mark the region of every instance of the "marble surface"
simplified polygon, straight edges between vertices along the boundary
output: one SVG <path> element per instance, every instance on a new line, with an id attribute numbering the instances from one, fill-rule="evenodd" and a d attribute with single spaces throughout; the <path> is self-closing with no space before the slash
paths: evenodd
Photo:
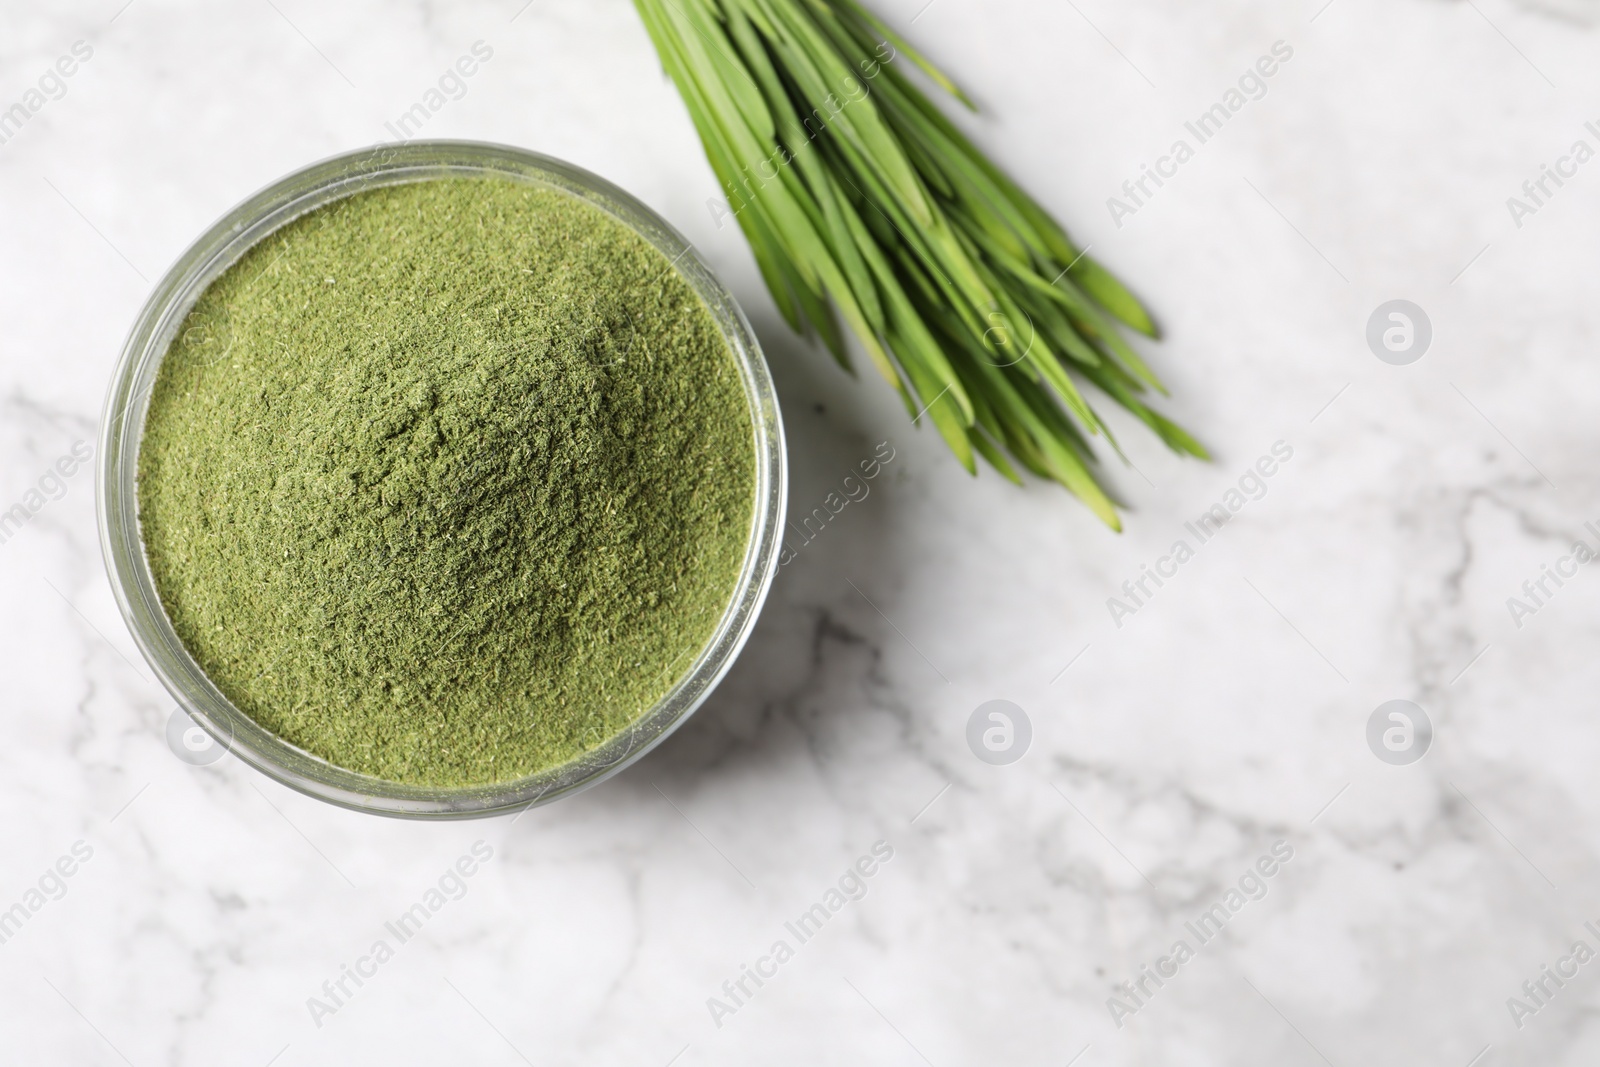
<path id="1" fill-rule="evenodd" d="M 6 3 L 0 108 L 18 101 L 79 40 L 93 52 L 0 151 L 0 509 L 41 496 L 33 520 L 0 546 L 0 904 L 29 916 L 0 947 L 0 1062 L 139 1065 L 368 1063 L 1314 1065 L 1594 1064 L 1600 1044 L 1600 966 L 1573 944 L 1600 951 L 1599 729 L 1600 568 L 1581 568 L 1515 618 L 1507 604 L 1599 523 L 1600 162 L 1560 164 L 1600 115 L 1592 0 L 1302 0 L 1268 2 L 884 0 L 879 4 L 982 102 L 973 134 L 1150 301 L 1168 331 L 1149 356 L 1173 389 L 1168 409 L 1215 449 L 1214 465 L 1178 462 L 1131 429 L 1112 479 L 1131 506 L 1126 534 L 1111 535 L 1058 489 L 968 478 L 868 374 L 853 383 L 784 330 L 732 225 L 719 229 L 705 203 L 718 192 L 681 107 L 626 0 L 313 4 L 302 0 Z M 510 142 L 567 158 L 629 188 L 680 226 L 748 306 L 782 393 L 793 468 L 791 509 L 807 512 L 884 440 L 896 455 L 883 475 L 782 570 L 751 644 L 714 698 L 667 744 L 609 784 L 518 818 L 431 826 L 353 815 L 287 791 L 230 759 L 197 769 L 175 759 L 163 735 L 171 707 L 121 625 L 99 560 L 91 473 L 59 459 L 93 437 L 112 362 L 150 285 L 203 227 L 251 191 L 313 159 L 372 142 L 478 40 L 494 55 L 424 133 Z M 1280 40 L 1294 55 L 1131 216 L 1106 206 Z M 1280 442 L 1292 452 L 1253 499 L 1129 614 L 1107 608 Z M 1389 366 L 1367 347 L 1367 318 L 1392 298 L 1420 305 L 1434 336 L 1419 362 Z M 1425 708 L 1434 738 L 1420 762 L 1391 766 L 1367 742 L 1368 718 L 1390 699 Z M 990 766 L 968 748 L 968 719 L 991 699 L 1023 708 L 1033 736 L 1020 761 Z M 442 880 L 451 900 L 403 945 L 385 930 Z M 1517 218 L 1506 202 L 1548 165 L 1577 172 Z M 786 927 L 841 885 L 852 894 L 804 944 Z M 1189 926 L 1221 902 L 1227 925 L 1203 940 Z"/>

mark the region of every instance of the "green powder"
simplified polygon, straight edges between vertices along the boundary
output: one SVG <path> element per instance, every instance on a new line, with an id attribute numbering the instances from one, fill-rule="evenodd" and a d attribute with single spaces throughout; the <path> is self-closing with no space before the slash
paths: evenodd
<path id="1" fill-rule="evenodd" d="M 448 787 L 507 781 L 567 761 L 622 731 L 684 675 L 712 634 L 733 593 L 751 527 L 755 478 L 753 429 L 736 362 L 709 310 L 659 251 L 605 213 L 570 196 L 502 178 L 446 178 L 360 193 L 303 217 L 256 246 L 203 294 L 162 362 L 139 455 L 139 511 L 148 558 L 165 610 L 192 656 L 237 707 L 285 740 L 342 767 L 402 783 Z"/>

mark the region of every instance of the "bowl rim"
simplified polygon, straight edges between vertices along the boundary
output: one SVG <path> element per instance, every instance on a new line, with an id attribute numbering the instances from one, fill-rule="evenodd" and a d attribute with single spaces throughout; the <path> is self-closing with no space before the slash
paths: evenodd
<path id="1" fill-rule="evenodd" d="M 97 519 L 105 568 L 120 612 L 138 648 L 177 705 L 225 749 L 262 773 L 290 788 L 349 809 L 402 818 L 437 819 L 481 817 L 542 805 L 598 784 L 640 759 L 686 721 L 727 673 L 751 633 L 778 567 L 788 476 L 783 424 L 770 371 L 745 313 L 689 242 L 660 215 L 621 188 L 582 168 L 537 152 L 496 143 L 458 140 L 419 140 L 346 151 L 290 172 L 241 201 L 205 230 L 158 280 L 127 336 L 108 388 L 101 421 L 96 476 Z M 752 424 L 755 491 L 745 555 L 730 600 L 710 637 L 677 683 L 627 728 L 567 763 L 519 779 L 479 786 L 441 787 L 408 785 L 340 768 L 279 738 L 242 712 L 210 681 L 182 643 L 162 606 L 145 553 L 138 513 L 137 462 L 151 388 L 175 333 L 205 289 L 252 247 L 295 219 L 369 189 L 449 177 L 502 177 L 568 193 L 595 206 L 652 244 L 709 309 L 738 369 Z"/>

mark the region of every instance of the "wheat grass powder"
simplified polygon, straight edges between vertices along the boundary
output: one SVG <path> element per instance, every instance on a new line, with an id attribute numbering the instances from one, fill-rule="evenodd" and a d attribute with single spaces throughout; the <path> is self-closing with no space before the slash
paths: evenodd
<path id="1" fill-rule="evenodd" d="M 361 192 L 301 217 L 252 248 L 201 295 L 163 359 L 151 396 L 138 459 L 138 499 L 146 554 L 166 613 L 191 655 L 232 704 L 283 739 L 338 766 L 401 783 L 447 787 L 505 782 L 563 763 L 617 735 L 672 687 L 702 651 L 732 597 L 752 525 L 756 463 L 752 422 L 736 361 L 709 310 L 659 250 L 609 215 L 569 194 L 509 179 L 454 176 Z"/>

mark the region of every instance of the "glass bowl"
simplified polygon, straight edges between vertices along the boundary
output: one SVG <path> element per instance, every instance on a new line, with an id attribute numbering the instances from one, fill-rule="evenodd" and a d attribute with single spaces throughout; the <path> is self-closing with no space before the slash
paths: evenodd
<path id="1" fill-rule="evenodd" d="M 453 818 L 489 815 L 549 802 L 602 781 L 645 755 L 688 718 L 721 680 L 749 636 L 777 568 L 787 477 L 783 429 L 770 375 L 752 330 L 734 299 L 681 235 L 651 209 L 611 183 L 560 160 L 516 148 L 475 142 L 422 141 L 371 148 L 333 157 L 286 176 L 236 206 L 195 241 L 158 283 L 130 331 L 112 380 L 103 415 L 97 477 L 99 530 L 109 578 L 122 614 L 143 655 L 181 708 L 221 744 L 254 768 L 294 789 L 351 809 L 398 817 Z M 142 543 L 136 488 L 137 455 L 152 388 L 162 359 L 182 322 L 206 287 L 260 240 L 307 212 L 363 190 L 450 176 L 495 176 L 563 191 L 598 207 L 657 247 L 709 308 L 736 361 L 754 429 L 755 497 L 747 549 L 733 594 L 710 639 L 678 682 L 627 729 L 574 760 L 521 779 L 473 787 L 426 787 L 394 782 L 340 768 L 283 740 L 238 710 L 206 676 L 177 636 L 159 599 Z"/>

